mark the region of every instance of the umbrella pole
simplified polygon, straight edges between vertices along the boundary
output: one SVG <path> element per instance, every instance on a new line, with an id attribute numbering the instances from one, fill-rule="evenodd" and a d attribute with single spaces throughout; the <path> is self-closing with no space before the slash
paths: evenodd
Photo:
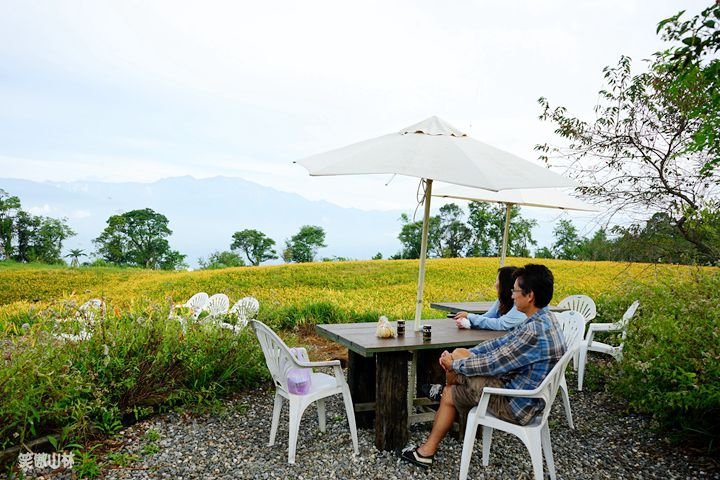
<path id="1" fill-rule="evenodd" d="M 421 317 L 423 306 L 423 291 L 425 271 L 425 265 L 427 250 L 429 223 L 431 195 L 433 179 L 424 179 L 426 186 L 425 190 L 423 226 L 421 240 L 420 265 L 419 270 L 415 317 L 414 330 L 418 332 L 421 328 Z"/>
<path id="2" fill-rule="evenodd" d="M 502 248 L 500 262 L 500 267 L 504 267 L 505 263 L 509 233 L 510 218 L 511 214 L 511 209 L 513 205 L 512 203 L 506 203 L 506 215 L 504 228 Z"/>

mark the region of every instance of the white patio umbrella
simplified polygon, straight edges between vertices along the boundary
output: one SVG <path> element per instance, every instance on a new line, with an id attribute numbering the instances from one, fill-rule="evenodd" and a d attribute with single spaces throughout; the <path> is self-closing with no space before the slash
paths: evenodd
<path id="1" fill-rule="evenodd" d="M 305 158 L 296 162 L 305 167 L 312 176 L 370 174 L 398 174 L 421 178 L 425 183 L 424 211 L 415 320 L 415 331 L 419 330 L 422 308 L 423 288 L 432 184 L 434 180 L 495 191 L 507 189 L 576 186 L 574 181 L 516 156 L 473 139 L 437 117 L 433 116 L 421 122 L 396 132 Z"/>
<path id="2" fill-rule="evenodd" d="M 598 209 L 558 189 L 549 188 L 535 189 L 520 189 L 497 192 L 461 186 L 454 187 L 448 186 L 432 195 L 438 197 L 460 199 L 472 201 L 480 201 L 505 204 L 506 212 L 501 251 L 500 266 L 504 266 L 506 257 L 509 231 L 511 209 L 513 205 L 528 206 L 568 210 L 594 212 Z"/>

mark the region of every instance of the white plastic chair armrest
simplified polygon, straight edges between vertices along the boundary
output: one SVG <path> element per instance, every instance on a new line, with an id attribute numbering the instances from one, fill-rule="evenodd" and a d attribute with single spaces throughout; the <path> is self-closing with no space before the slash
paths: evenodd
<path id="1" fill-rule="evenodd" d="M 543 397 L 540 392 L 544 389 L 539 387 L 533 390 L 509 389 L 493 387 L 484 387 L 477 408 L 477 414 L 483 418 L 486 414 L 489 403 L 490 395 L 496 395 L 516 397 L 539 398 Z"/>
<path id="2" fill-rule="evenodd" d="M 329 367 L 340 366 L 341 364 L 339 360 L 321 361 L 315 361 L 307 362 L 296 360 L 295 363 L 300 367 L 312 368 L 317 367 Z"/>
<path id="3" fill-rule="evenodd" d="M 616 323 L 595 323 L 589 325 L 588 331 L 601 332 L 617 331 L 622 330 L 622 326 Z"/>
<path id="4" fill-rule="evenodd" d="M 523 397 L 534 398 L 544 389 L 538 388 L 532 390 L 510 389 L 499 388 L 491 387 L 485 387 L 483 390 L 483 394 L 487 393 L 488 394 L 507 396 L 516 397 Z"/>

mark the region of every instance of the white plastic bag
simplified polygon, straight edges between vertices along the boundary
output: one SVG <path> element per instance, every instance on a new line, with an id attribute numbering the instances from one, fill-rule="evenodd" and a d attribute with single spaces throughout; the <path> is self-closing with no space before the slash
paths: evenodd
<path id="1" fill-rule="evenodd" d="M 395 328 L 390 323 L 386 316 L 381 316 L 378 323 L 376 330 L 376 336 L 379 338 L 393 338 L 397 337 L 397 332 Z"/>

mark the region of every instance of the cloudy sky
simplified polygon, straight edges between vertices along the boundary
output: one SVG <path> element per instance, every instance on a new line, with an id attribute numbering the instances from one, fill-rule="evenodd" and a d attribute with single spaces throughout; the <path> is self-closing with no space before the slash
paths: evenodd
<path id="1" fill-rule="evenodd" d="M 442 2 L 432 1 L 198 1 L 6 0 L 0 3 L 0 176 L 38 180 L 151 181 L 170 176 L 234 176 L 341 205 L 370 209 L 411 209 L 417 181 L 382 177 L 311 178 L 292 160 L 368 138 L 392 132 L 436 114 L 475 138 L 534 161 L 533 145 L 553 140 L 552 129 L 538 120 L 537 97 L 544 96 L 578 114 L 589 116 L 602 84 L 602 67 L 614 64 L 622 53 L 633 57 L 636 67 L 663 45 L 655 33 L 656 22 L 684 8 L 694 15 L 710 1 L 629 0 L 465 1 Z"/>

